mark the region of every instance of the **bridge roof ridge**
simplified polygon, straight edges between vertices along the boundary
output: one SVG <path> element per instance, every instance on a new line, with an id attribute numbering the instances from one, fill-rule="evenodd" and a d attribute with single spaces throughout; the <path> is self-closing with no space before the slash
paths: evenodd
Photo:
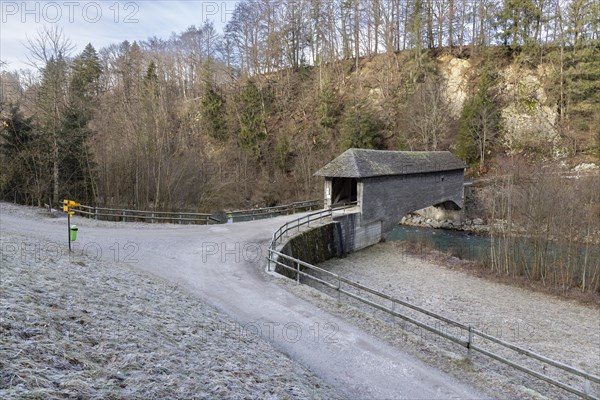
<path id="1" fill-rule="evenodd" d="M 349 148 L 314 174 L 318 176 L 348 178 L 365 178 L 369 177 L 401 175 L 432 172 L 437 172 L 461 169 L 466 167 L 465 163 L 448 151 L 395 151 Z"/>

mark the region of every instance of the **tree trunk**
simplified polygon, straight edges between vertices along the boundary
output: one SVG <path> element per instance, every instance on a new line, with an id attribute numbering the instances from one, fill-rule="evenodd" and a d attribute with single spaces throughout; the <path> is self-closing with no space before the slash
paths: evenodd
<path id="1" fill-rule="evenodd" d="M 375 44 L 374 50 L 375 54 L 378 54 L 379 32 L 380 21 L 381 17 L 380 12 L 380 5 L 379 0 L 374 0 L 374 46 Z"/>
<path id="2" fill-rule="evenodd" d="M 59 206 L 59 152 L 57 134 L 58 133 L 54 132 L 53 143 L 53 202 L 52 206 L 57 207 Z"/>
<path id="3" fill-rule="evenodd" d="M 359 0 L 354 0 L 354 44 L 355 50 L 354 48 L 355 54 L 355 70 L 358 71 L 359 67 L 360 48 L 359 37 L 360 32 L 359 13 Z"/>
<path id="4" fill-rule="evenodd" d="M 453 31 L 454 11 L 454 0 L 449 0 L 449 9 L 448 24 L 449 28 L 448 35 L 448 47 L 452 49 L 453 43 Z"/>
<path id="5" fill-rule="evenodd" d="M 429 0 L 427 2 L 427 45 L 429 49 L 430 49 L 434 48 L 433 29 L 433 11 L 432 6 L 433 8 L 432 2 L 433 1 Z"/>

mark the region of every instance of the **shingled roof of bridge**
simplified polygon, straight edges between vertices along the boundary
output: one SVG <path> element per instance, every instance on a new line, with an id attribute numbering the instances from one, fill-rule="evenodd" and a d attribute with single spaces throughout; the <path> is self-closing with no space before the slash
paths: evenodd
<path id="1" fill-rule="evenodd" d="M 363 178 L 381 176 L 388 176 L 443 171 L 462 169 L 466 167 L 465 163 L 448 151 L 389 151 L 350 148 L 315 173 L 318 176 L 345 178 Z"/>

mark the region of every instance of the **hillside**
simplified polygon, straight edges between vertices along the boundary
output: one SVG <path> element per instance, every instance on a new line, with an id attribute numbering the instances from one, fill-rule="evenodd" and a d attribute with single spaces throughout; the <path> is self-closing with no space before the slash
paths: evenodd
<path id="1" fill-rule="evenodd" d="M 54 76 L 44 75 L 41 82 L 27 88 L 20 97 L 21 108 L 10 108 L 8 98 L 4 102 L 3 165 L 8 165 L 0 177 L 1 194 L 5 200 L 38 205 L 66 197 L 106 206 L 124 206 L 141 209 L 182 209 L 208 211 L 249 206 L 270 206 L 296 200 L 321 197 L 321 182 L 311 174 L 348 147 L 417 150 L 450 150 L 471 164 L 469 175 L 493 174 L 499 164 L 543 165 L 568 171 L 581 163 L 597 163 L 600 138 L 600 48 L 558 49 L 547 47 L 526 54 L 499 47 L 392 52 L 359 58 L 358 69 L 353 59 L 312 66 L 301 66 L 249 77 L 229 75 L 221 62 L 205 63 L 199 70 L 207 77 L 189 90 L 179 84 L 180 77 L 168 56 L 127 42 L 113 48 L 118 56 L 110 62 L 90 46 L 71 64 L 87 66 L 79 78 L 75 68 L 66 79 L 80 91 L 64 108 L 63 122 L 44 129 L 49 122 L 40 108 L 51 106 L 42 101 Z M 91 66 L 98 66 L 100 87 L 91 92 L 77 80 L 83 78 Z M 11 74 L 3 74 L 3 79 L 10 82 Z"/>

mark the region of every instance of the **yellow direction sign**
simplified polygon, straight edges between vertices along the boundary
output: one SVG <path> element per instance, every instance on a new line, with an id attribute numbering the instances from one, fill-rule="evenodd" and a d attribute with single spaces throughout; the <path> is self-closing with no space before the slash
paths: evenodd
<path id="1" fill-rule="evenodd" d="M 64 206 L 69 207 L 79 207 L 81 204 L 71 200 L 66 200 L 66 198 L 63 202 Z"/>
<path id="2" fill-rule="evenodd" d="M 71 242 L 76 239 L 76 234 L 77 228 L 72 228 L 76 226 L 71 227 L 70 222 L 70 217 L 75 215 L 75 211 L 70 210 L 73 207 L 80 207 L 80 203 L 78 203 L 72 200 L 64 199 L 63 202 L 63 211 L 67 213 L 68 216 L 67 223 L 69 231 L 69 251 L 72 251 L 71 246 Z M 72 232 L 73 231 L 76 233 L 72 234 Z"/>
<path id="3" fill-rule="evenodd" d="M 79 207 L 80 205 L 81 204 L 74 201 L 65 199 L 64 201 L 63 199 L 63 211 L 67 213 L 70 216 L 72 216 L 76 213 L 70 209 L 73 207 Z"/>

